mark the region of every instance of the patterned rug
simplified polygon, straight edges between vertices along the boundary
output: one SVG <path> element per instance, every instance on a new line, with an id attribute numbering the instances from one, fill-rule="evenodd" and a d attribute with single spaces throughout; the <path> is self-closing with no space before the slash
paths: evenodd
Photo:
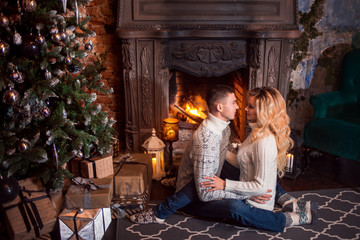
<path id="1" fill-rule="evenodd" d="M 335 239 L 360 239 L 360 188 L 355 189 L 336 189 L 301 192 L 291 192 L 292 195 L 301 199 L 315 201 L 319 203 L 319 220 L 313 225 L 294 226 L 285 228 L 284 233 L 279 233 L 255 229 L 212 220 L 199 218 L 179 212 L 167 218 L 165 223 L 161 224 L 140 225 L 131 223 L 127 218 L 118 219 L 119 222 L 113 221 L 103 239 L 114 239 L 135 240 L 144 239 L 175 240 L 184 239 L 199 240 L 214 239 L 218 240 L 243 239 L 271 239 L 275 240 L 286 239 L 297 239 L 301 240 L 308 239 L 326 240 Z M 149 206 L 153 205 L 150 202 Z"/>

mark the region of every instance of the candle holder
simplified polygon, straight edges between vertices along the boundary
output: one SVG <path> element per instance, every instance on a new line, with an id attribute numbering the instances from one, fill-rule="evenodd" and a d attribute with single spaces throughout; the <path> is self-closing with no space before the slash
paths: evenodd
<path id="1" fill-rule="evenodd" d="M 152 154 L 152 164 L 153 172 L 152 179 L 154 179 L 158 181 L 162 179 L 162 178 L 166 176 L 164 166 L 164 152 L 165 144 L 156 136 L 156 132 L 154 128 L 152 131 L 152 136 L 146 140 L 142 146 L 146 149 L 147 154 Z"/>
<path id="2" fill-rule="evenodd" d="M 178 140 L 179 138 L 179 120 L 175 118 L 166 118 L 164 119 L 163 120 L 163 140 L 169 143 L 169 160 L 168 165 L 166 168 L 167 172 L 167 176 L 170 177 L 176 176 L 176 168 L 173 164 L 173 150 L 172 143 Z"/>

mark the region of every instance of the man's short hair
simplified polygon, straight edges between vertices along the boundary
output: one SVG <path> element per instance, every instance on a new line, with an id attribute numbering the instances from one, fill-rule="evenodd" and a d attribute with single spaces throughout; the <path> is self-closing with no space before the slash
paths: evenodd
<path id="1" fill-rule="evenodd" d="M 208 90 L 206 100 L 209 110 L 211 113 L 215 111 L 216 109 L 216 104 L 220 102 L 223 103 L 222 101 L 228 96 L 228 94 L 234 93 L 234 91 L 230 86 L 226 85 L 222 85 L 218 84 L 220 85 L 215 85 Z"/>

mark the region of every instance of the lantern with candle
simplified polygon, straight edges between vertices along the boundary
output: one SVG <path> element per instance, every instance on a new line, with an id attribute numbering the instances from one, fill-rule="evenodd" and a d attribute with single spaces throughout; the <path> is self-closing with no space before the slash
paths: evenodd
<path id="1" fill-rule="evenodd" d="M 163 140 L 169 143 L 169 166 L 168 164 L 169 175 L 173 175 L 176 174 L 176 171 L 173 165 L 172 166 L 173 160 L 173 150 L 172 143 L 178 140 L 179 138 L 179 120 L 175 118 L 165 118 L 163 121 Z"/>
<path id="2" fill-rule="evenodd" d="M 165 175 L 164 162 L 164 152 L 165 144 L 156 136 L 156 132 L 154 128 L 152 131 L 152 136 L 145 141 L 142 146 L 146 149 L 146 153 L 148 154 L 152 154 L 153 155 L 152 160 L 153 174 L 152 178 L 158 181 L 162 179 L 166 174 Z"/>

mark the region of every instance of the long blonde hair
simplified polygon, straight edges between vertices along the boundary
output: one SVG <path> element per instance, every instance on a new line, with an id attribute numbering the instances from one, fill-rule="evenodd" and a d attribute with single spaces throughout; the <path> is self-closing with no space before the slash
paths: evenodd
<path id="1" fill-rule="evenodd" d="M 260 138 L 268 135 L 271 133 L 275 136 L 277 149 L 278 150 L 277 157 L 277 169 L 279 177 L 282 177 L 284 174 L 284 169 L 286 165 L 287 161 L 286 156 L 288 150 L 292 148 L 294 143 L 290 136 L 291 131 L 289 125 L 290 119 L 286 111 L 286 104 L 284 99 L 281 95 L 277 89 L 270 87 L 262 87 L 260 88 L 256 88 L 248 92 L 248 97 L 253 96 L 255 97 L 256 106 L 257 120 L 253 127 L 251 139 L 253 142 Z"/>

